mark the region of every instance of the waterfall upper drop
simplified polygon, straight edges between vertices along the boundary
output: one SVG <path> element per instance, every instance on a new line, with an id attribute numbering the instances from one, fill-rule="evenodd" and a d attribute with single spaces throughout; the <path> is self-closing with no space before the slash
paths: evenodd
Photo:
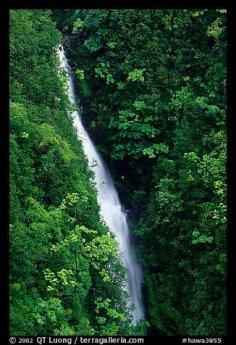
<path id="1" fill-rule="evenodd" d="M 129 295 L 129 304 L 135 306 L 133 313 L 133 318 L 135 323 L 139 321 L 144 315 L 141 292 L 142 272 L 140 267 L 136 260 L 131 246 L 129 228 L 127 222 L 126 215 L 122 209 L 117 192 L 115 188 L 110 174 L 84 127 L 81 120 L 80 115 L 78 111 L 73 111 L 71 115 L 72 116 L 74 125 L 77 131 L 78 136 L 82 142 L 84 151 L 88 159 L 90 168 L 94 171 L 95 177 L 96 187 L 98 191 L 98 200 L 101 210 L 101 215 L 107 225 L 116 238 L 119 244 L 119 248 L 124 264 L 127 269 L 126 284 L 126 289 Z M 76 105 L 76 97 L 74 88 L 73 75 L 70 65 L 68 63 L 63 47 L 59 46 L 58 52 L 61 68 L 66 72 L 67 78 L 67 83 L 68 87 L 67 92 L 71 103 Z"/>

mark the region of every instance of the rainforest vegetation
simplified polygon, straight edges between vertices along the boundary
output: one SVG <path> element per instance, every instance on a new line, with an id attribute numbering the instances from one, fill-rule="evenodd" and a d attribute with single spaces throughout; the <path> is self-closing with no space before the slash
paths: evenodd
<path id="1" fill-rule="evenodd" d="M 12 335 L 141 335 L 158 332 L 168 335 L 185 335 L 220 336 L 226 333 L 226 131 L 226 9 L 191 10 L 187 9 L 172 10 L 104 9 L 98 10 L 10 10 L 10 244 L 10 331 Z M 121 261 L 116 240 L 100 216 L 94 178 L 68 112 L 72 108 L 65 91 L 65 76 L 60 69 L 56 49 L 62 41 L 75 76 L 83 121 L 97 147 L 107 161 L 122 202 L 129 211 L 132 234 L 136 250 L 144 271 L 143 293 L 147 318 L 133 326 L 126 293 L 122 288 L 125 283 L 125 269 Z"/>

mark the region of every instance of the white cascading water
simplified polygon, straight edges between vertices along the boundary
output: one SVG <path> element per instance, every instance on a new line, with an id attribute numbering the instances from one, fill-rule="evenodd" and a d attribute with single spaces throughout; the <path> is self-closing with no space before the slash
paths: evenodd
<path id="1" fill-rule="evenodd" d="M 73 111 L 71 114 L 78 136 L 82 143 L 85 154 L 88 159 L 90 168 L 94 171 L 95 177 L 96 187 L 98 191 L 98 200 L 101 210 L 101 215 L 107 225 L 116 238 L 119 244 L 119 249 L 122 256 L 123 262 L 127 270 L 126 283 L 126 291 L 128 292 L 130 305 L 134 305 L 133 318 L 135 324 L 144 316 L 141 292 L 142 274 L 140 266 L 136 260 L 131 246 L 129 228 L 127 222 L 126 215 L 122 208 L 117 192 L 115 188 L 110 174 L 84 127 L 81 121 L 80 115 L 78 111 Z M 59 46 L 58 52 L 61 68 L 66 72 L 67 78 L 67 93 L 72 104 L 77 105 L 74 87 L 73 74 L 70 66 L 68 63 L 63 47 Z"/>

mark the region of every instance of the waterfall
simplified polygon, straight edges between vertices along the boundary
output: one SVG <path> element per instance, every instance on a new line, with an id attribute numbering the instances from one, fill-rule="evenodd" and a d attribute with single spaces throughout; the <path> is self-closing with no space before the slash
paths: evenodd
<path id="1" fill-rule="evenodd" d="M 98 191 L 98 201 L 100 205 L 101 215 L 111 232 L 115 234 L 116 239 L 119 244 L 119 249 L 124 265 L 127 269 L 126 282 L 126 291 L 128 292 L 130 305 L 134 305 L 133 318 L 135 324 L 144 316 L 141 292 L 142 274 L 140 266 L 137 262 L 131 245 L 130 234 L 126 215 L 122 208 L 119 198 L 109 171 L 105 165 L 100 154 L 99 154 L 83 125 L 78 111 L 73 111 L 71 114 L 74 126 L 77 130 L 77 134 L 82 143 L 85 154 L 88 159 L 90 168 L 94 171 L 96 187 Z M 58 52 L 61 68 L 65 71 L 67 78 L 67 93 L 72 104 L 77 105 L 76 96 L 74 88 L 73 75 L 70 65 L 68 63 L 63 47 L 59 46 Z"/>

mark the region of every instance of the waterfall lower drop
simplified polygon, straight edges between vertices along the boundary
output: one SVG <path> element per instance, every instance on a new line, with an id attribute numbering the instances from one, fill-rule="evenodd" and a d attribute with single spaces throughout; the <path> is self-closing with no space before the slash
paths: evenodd
<path id="1" fill-rule="evenodd" d="M 78 111 L 73 111 L 71 114 L 75 128 L 77 129 L 77 134 L 82 142 L 84 151 L 88 159 L 90 168 L 94 171 L 95 177 L 96 187 L 98 191 L 98 199 L 101 209 L 101 215 L 107 225 L 116 238 L 119 244 L 119 249 L 122 256 L 123 262 L 127 270 L 126 283 L 126 290 L 129 296 L 129 304 L 135 306 L 133 313 L 133 319 L 135 324 L 144 316 L 141 292 L 142 274 L 140 266 L 137 262 L 131 246 L 129 228 L 127 222 L 126 215 L 122 208 L 117 192 L 115 188 L 110 174 L 84 127 L 81 121 L 80 115 Z M 63 47 L 59 46 L 58 52 L 61 68 L 66 72 L 68 88 L 67 91 L 71 103 L 76 105 L 76 97 L 74 88 L 73 75 L 70 65 L 68 63 Z"/>

